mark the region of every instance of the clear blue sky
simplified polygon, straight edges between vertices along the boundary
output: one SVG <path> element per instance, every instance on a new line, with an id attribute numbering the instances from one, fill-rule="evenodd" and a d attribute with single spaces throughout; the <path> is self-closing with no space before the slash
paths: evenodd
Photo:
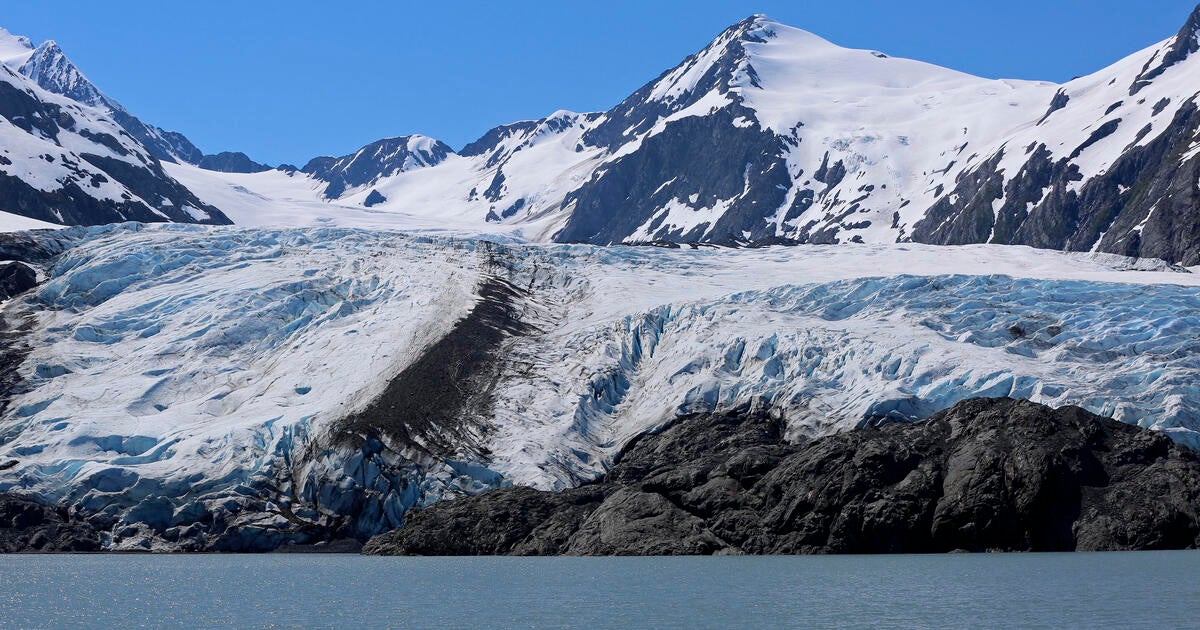
<path id="1" fill-rule="evenodd" d="M 543 116 L 559 109 L 602 111 L 705 44 L 728 25 L 757 12 L 847 46 L 876 49 L 985 76 L 1063 81 L 1098 69 L 1177 32 L 1198 0 L 1006 0 L 988 3 L 971 0 L 615 0 L 583 1 L 349 0 L 258 0 L 183 2 L 156 0 L 0 0 L 0 25 L 38 41 L 55 38 L 93 81 L 146 121 L 183 132 L 205 151 L 242 150 L 261 161 L 302 163 L 314 155 L 346 153 L 378 138 L 417 132 L 437 137 L 457 148 L 498 124 Z"/>

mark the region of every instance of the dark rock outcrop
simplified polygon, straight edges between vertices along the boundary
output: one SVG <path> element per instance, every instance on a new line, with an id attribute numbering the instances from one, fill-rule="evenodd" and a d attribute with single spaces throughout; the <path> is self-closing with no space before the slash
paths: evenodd
<path id="1" fill-rule="evenodd" d="M 730 244 L 774 237 L 774 226 L 762 221 L 762 208 L 780 208 L 792 183 L 784 156 L 784 140 L 754 123 L 740 126 L 733 122 L 738 119 L 753 120 L 748 110 L 734 105 L 704 117 L 689 117 L 667 124 L 662 132 L 646 139 L 639 150 L 615 161 L 566 198 L 564 205 L 575 207 L 563 228 L 553 236 L 557 242 L 619 243 L 640 232 L 649 233 L 649 239 L 682 243 L 699 242 Z M 724 204 L 728 207 L 716 220 L 678 229 L 665 222 L 668 215 L 662 209 L 673 204 L 710 208 Z"/>
<path id="2" fill-rule="evenodd" d="M 1200 5 L 1190 15 L 1184 25 L 1173 40 L 1171 45 L 1161 58 L 1157 57 L 1148 62 L 1130 87 L 1129 92 L 1131 96 L 1135 95 L 1168 69 L 1185 60 L 1192 54 L 1200 50 Z"/>
<path id="3" fill-rule="evenodd" d="M 37 285 L 37 276 L 35 271 L 29 266 L 19 262 L 11 262 L 7 263 L 0 263 L 0 301 L 6 300 L 32 288 Z"/>
<path id="4" fill-rule="evenodd" d="M 448 145 L 436 140 L 415 135 L 380 140 L 367 145 L 352 154 L 340 157 L 323 156 L 312 159 L 300 171 L 328 183 L 323 195 L 329 199 L 339 198 L 349 190 L 366 185 L 395 174 L 438 164 L 455 153 Z"/>
<path id="5" fill-rule="evenodd" d="M 101 550 L 101 540 L 96 530 L 84 520 L 75 518 L 64 511 L 54 509 L 29 499 L 11 494 L 0 494 L 0 553 L 33 552 L 84 552 Z"/>
<path id="6" fill-rule="evenodd" d="M 1184 158 L 1200 125 L 1200 108 L 1191 100 L 1179 110 L 1165 131 L 1147 145 L 1130 147 L 1103 173 L 1075 190 L 1071 187 L 1083 177 L 1070 158 L 1052 160 L 1044 144 L 1033 147 L 1023 168 L 1006 183 L 998 168 L 1003 151 L 958 179 L 953 194 L 941 198 L 914 227 L 912 241 L 948 245 L 990 242 L 1071 251 L 1098 251 L 1138 257 L 1159 258 L 1189 266 L 1200 263 L 1200 194 L 1197 183 L 1200 178 L 1200 156 Z M 1120 119 L 1101 125 L 1076 153 L 1114 131 Z M 993 210 L 992 203 L 1004 198 L 1003 206 Z"/>
<path id="7" fill-rule="evenodd" d="M 1056 409 L 1012 399 L 978 399 L 963 402 L 920 423 L 870 427 L 796 446 L 782 440 L 783 422 L 764 413 L 750 412 L 684 417 L 659 434 L 644 436 L 630 445 L 607 476 L 596 483 L 558 493 L 515 487 L 446 502 L 410 514 L 406 526 L 370 540 L 365 553 L 413 555 L 666 555 L 726 553 L 768 554 L 1114 550 L 1196 548 L 1200 542 L 1200 456 L 1161 434 L 1103 418 L 1074 407 Z"/>
<path id="8" fill-rule="evenodd" d="M 215 154 L 205 155 L 197 162 L 200 168 L 219 172 L 232 173 L 257 173 L 272 170 L 270 166 L 255 162 L 247 154 L 240 152 L 222 152 Z"/>
<path id="9" fill-rule="evenodd" d="M 364 201 L 364 206 L 369 208 L 386 202 L 387 198 L 376 190 L 372 189 Z"/>

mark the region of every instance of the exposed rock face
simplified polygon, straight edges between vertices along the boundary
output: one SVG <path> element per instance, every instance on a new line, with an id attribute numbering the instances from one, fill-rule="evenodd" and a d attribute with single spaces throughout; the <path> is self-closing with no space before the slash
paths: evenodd
<path id="1" fill-rule="evenodd" d="M 586 183 L 568 195 L 562 205 L 575 207 L 564 227 L 553 236 L 556 241 L 601 244 L 660 241 L 681 243 L 702 242 L 729 244 L 762 241 L 776 237 L 775 225 L 764 221 L 764 213 L 771 214 L 783 206 L 792 219 L 812 205 L 812 196 L 801 196 L 789 204 L 788 192 L 793 183 L 785 155 L 796 142 L 762 128 L 753 111 L 743 106 L 733 87 L 743 74 L 748 85 L 758 85 L 753 67 L 747 65 L 747 45 L 767 41 L 761 31 L 762 16 L 753 16 L 730 27 L 709 46 L 635 92 L 610 111 L 583 138 L 584 143 L 616 151 L 635 137 L 662 125 L 661 133 L 649 134 L 638 148 L 598 169 Z M 673 226 L 664 208 L 687 207 L 688 214 L 703 210 L 715 215 L 714 220 L 693 222 L 683 227 Z M 705 115 L 673 118 L 714 94 L 729 103 Z M 679 94 L 664 97 L 661 92 L 681 71 L 695 75 L 695 83 Z"/>
<path id="2" fill-rule="evenodd" d="M 0 263 L 0 302 L 35 287 L 37 283 L 37 276 L 35 271 L 27 265 L 17 262 Z"/>
<path id="3" fill-rule="evenodd" d="M 222 152 L 217 154 L 203 156 L 197 164 L 202 168 L 219 172 L 234 173 L 256 173 L 271 170 L 271 167 L 254 161 L 243 152 Z"/>
<path id="4" fill-rule="evenodd" d="M 1185 157 L 1200 126 L 1196 102 L 1190 101 L 1168 122 L 1167 130 L 1146 145 L 1129 148 L 1105 173 L 1086 182 L 1077 191 L 1073 186 L 1082 178 L 1070 159 L 1052 160 L 1044 144 L 1033 148 L 1017 176 L 1007 180 L 997 169 L 1003 151 L 959 179 L 953 194 L 940 199 L 914 227 L 913 241 L 944 245 L 991 242 L 1076 251 L 1102 251 L 1137 257 L 1160 258 L 1190 266 L 1200 262 L 1200 205 L 1197 180 L 1200 175 L 1200 156 Z M 1120 119 L 1099 127 L 1076 153 L 1114 131 Z"/>
<path id="5" fill-rule="evenodd" d="M 323 196 L 330 199 L 337 199 L 349 190 L 370 184 L 384 177 L 407 171 L 439 164 L 454 153 L 453 149 L 441 142 L 424 136 L 414 135 L 381 140 L 365 146 L 355 153 L 338 158 L 323 156 L 310 161 L 300 170 L 328 183 Z"/>
<path id="6" fill-rule="evenodd" d="M 1171 45 L 1161 57 L 1148 62 L 1129 89 L 1130 96 L 1134 96 L 1156 78 L 1160 76 L 1168 69 L 1185 60 L 1192 54 L 1200 50 L 1200 5 L 1193 12 L 1173 40 Z"/>
<path id="7" fill-rule="evenodd" d="M 1200 456 L 1157 433 L 1096 416 L 1074 406 L 1057 409 L 1011 399 L 977 399 L 964 402 L 921 423 L 867 428 L 797 446 L 782 441 L 783 422 L 757 412 L 685 417 L 661 433 L 634 441 L 607 476 L 597 483 L 559 493 L 509 487 L 475 497 L 444 502 L 411 514 L 405 527 L 372 539 L 363 551 L 374 554 L 427 555 L 469 554 L 556 555 L 895 553 L 970 551 L 1050 551 L 1196 548 L 1200 542 Z"/>
<path id="8" fill-rule="evenodd" d="M 762 221 L 761 208 L 779 208 L 785 201 L 791 182 L 783 156 L 783 140 L 753 124 L 742 126 L 734 124 L 735 119 L 751 120 L 744 110 L 732 106 L 706 117 L 688 117 L 667 125 L 665 131 L 646 140 L 639 151 L 614 161 L 609 168 L 569 195 L 565 203 L 576 206 L 564 228 L 554 236 L 556 241 L 609 244 L 632 240 L 650 241 L 736 243 L 774 237 L 774 226 Z M 698 206 L 711 208 L 726 207 L 717 220 L 685 228 L 672 228 L 661 209 L 681 199 L 695 199 Z M 797 216 L 811 203 L 811 198 L 797 200 Z"/>
<path id="9" fill-rule="evenodd" d="M 368 195 L 364 202 L 364 207 L 372 207 L 386 202 L 386 197 L 377 191 L 373 189 Z"/>
<path id="10" fill-rule="evenodd" d="M 97 531 L 85 521 L 73 518 L 69 515 L 28 499 L 10 494 L 0 494 L 0 553 L 31 552 L 74 552 L 97 551 L 101 550 L 101 542 Z M 0 462 L 0 467 L 4 466 L 5 462 Z"/>

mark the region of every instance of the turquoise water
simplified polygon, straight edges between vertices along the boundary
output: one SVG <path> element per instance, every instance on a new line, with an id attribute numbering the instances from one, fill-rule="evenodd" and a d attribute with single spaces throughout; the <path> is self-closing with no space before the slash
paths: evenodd
<path id="1" fill-rule="evenodd" d="M 0 556 L 0 627 L 403 627 L 606 628 L 861 627 L 1194 627 L 1200 625 L 1200 552 L 1088 554 L 629 559 L 399 558 L 317 555 L 198 556 L 102 555 L 46 556 Z"/>

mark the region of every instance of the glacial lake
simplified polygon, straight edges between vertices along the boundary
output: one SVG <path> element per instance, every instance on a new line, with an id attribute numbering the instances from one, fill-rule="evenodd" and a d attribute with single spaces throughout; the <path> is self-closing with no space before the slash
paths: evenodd
<path id="1" fill-rule="evenodd" d="M 0 627 L 370 627 L 608 628 L 861 627 L 1179 627 L 1200 625 L 1200 552 L 1149 552 L 1141 553 L 910 556 L 664 558 L 388 558 L 330 555 L 0 555 Z"/>

